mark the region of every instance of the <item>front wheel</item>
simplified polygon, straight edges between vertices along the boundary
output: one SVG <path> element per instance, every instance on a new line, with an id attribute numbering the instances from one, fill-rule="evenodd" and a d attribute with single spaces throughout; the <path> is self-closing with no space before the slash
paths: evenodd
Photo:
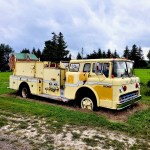
<path id="1" fill-rule="evenodd" d="M 95 102 L 89 97 L 84 97 L 81 99 L 81 103 L 80 104 L 82 109 L 95 110 L 96 110 L 97 106 Z"/>
<path id="2" fill-rule="evenodd" d="M 30 91 L 28 86 L 22 86 L 20 89 L 20 96 L 24 98 L 28 98 L 30 95 Z"/>

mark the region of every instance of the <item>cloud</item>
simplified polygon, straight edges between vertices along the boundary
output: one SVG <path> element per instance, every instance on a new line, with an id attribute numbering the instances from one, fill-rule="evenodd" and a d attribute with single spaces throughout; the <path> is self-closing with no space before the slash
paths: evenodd
<path id="1" fill-rule="evenodd" d="M 81 52 L 82 46 L 84 49 L 84 53 L 87 54 L 99 48 L 106 51 L 110 48 L 113 52 L 116 49 L 121 56 L 126 45 L 130 47 L 134 44 L 143 47 L 144 56 L 148 51 L 145 49 L 150 49 L 150 27 L 150 17 L 149 13 L 150 7 L 150 1 L 144 0 L 138 0 L 140 1 L 132 0 L 115 0 L 117 1 L 109 0 L 93 0 L 95 1 L 87 0 L 71 0 L 73 1 L 65 0 L 35 0 L 31 1 L 27 0 L 26 1 L 14 0 L 0 0 L 0 39 L 1 43 L 5 43 L 10 45 L 15 51 L 19 51 L 24 48 L 28 48 L 31 50 L 33 47 L 43 49 L 44 45 L 44 41 L 51 39 L 51 33 L 54 32 L 58 33 L 62 32 L 68 45 L 68 49 L 70 49 L 72 54 L 75 55 L 79 52 Z"/>

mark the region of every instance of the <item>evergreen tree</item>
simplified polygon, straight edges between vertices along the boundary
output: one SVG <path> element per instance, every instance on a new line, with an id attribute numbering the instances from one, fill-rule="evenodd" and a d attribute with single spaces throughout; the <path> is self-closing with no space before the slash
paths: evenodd
<path id="1" fill-rule="evenodd" d="M 98 57 L 98 55 L 96 51 L 94 50 L 92 55 L 93 59 L 99 58 Z"/>
<path id="2" fill-rule="evenodd" d="M 58 39 L 58 43 L 57 54 L 58 54 L 57 59 L 58 61 L 63 60 L 65 59 L 63 58 L 67 58 L 67 56 L 69 53 L 69 51 L 65 49 L 68 47 L 66 42 L 64 40 L 63 34 L 60 32 L 58 36 L 57 39 L 58 37 L 57 41 Z"/>
<path id="3" fill-rule="evenodd" d="M 132 47 L 131 52 L 130 59 L 135 61 L 135 63 L 138 61 L 137 56 L 137 46 L 134 44 Z"/>
<path id="4" fill-rule="evenodd" d="M 148 60 L 149 58 L 149 63 L 150 61 L 150 49 L 147 55 Z"/>
<path id="5" fill-rule="evenodd" d="M 102 58 L 102 53 L 100 47 L 98 50 L 97 56 L 98 58 Z"/>
<path id="6" fill-rule="evenodd" d="M 94 59 L 98 58 L 98 54 L 94 49 L 93 53 L 89 54 L 88 54 L 86 58 L 89 59 Z"/>
<path id="7" fill-rule="evenodd" d="M 140 46 L 137 51 L 137 58 L 138 56 L 139 60 L 143 60 L 144 59 L 143 52 L 142 48 Z"/>
<path id="8" fill-rule="evenodd" d="M 135 44 L 132 46 L 131 55 L 131 59 L 134 60 L 134 64 L 135 68 L 138 68 L 146 66 L 146 64 L 144 60 L 143 59 L 143 53 L 141 48 L 138 48 Z"/>
<path id="9" fill-rule="evenodd" d="M 82 59 L 82 57 L 80 53 L 78 52 L 76 59 Z"/>
<path id="10" fill-rule="evenodd" d="M 41 53 L 40 49 L 38 49 L 36 53 L 37 58 L 41 59 L 42 54 Z"/>
<path id="11" fill-rule="evenodd" d="M 25 48 L 25 50 L 24 48 L 21 52 L 20 50 L 20 53 L 30 53 L 30 50 Z"/>
<path id="12" fill-rule="evenodd" d="M 45 45 L 44 49 L 42 53 L 42 60 L 45 61 L 56 61 L 57 53 L 57 44 L 58 46 L 57 41 L 57 35 L 53 32 L 52 34 L 53 36 L 51 40 L 45 41 Z"/>
<path id="13" fill-rule="evenodd" d="M 124 52 L 123 57 L 127 58 L 127 59 L 131 57 L 130 55 L 130 51 L 128 47 L 129 46 L 126 46 Z"/>
<path id="14" fill-rule="evenodd" d="M 72 56 L 70 53 L 68 59 L 70 61 Z"/>
<path id="15" fill-rule="evenodd" d="M 0 44 L 0 71 L 4 71 L 9 70 L 9 65 L 8 67 L 9 59 L 9 54 L 13 52 L 12 48 L 8 45 L 2 44 Z"/>
<path id="16" fill-rule="evenodd" d="M 31 53 L 35 55 L 37 54 L 37 52 L 35 48 L 34 47 Z"/>
<path id="17" fill-rule="evenodd" d="M 107 58 L 111 58 L 112 56 L 110 49 L 108 49 L 106 56 Z"/>
<path id="18" fill-rule="evenodd" d="M 106 54 L 105 51 L 103 51 L 102 56 L 102 58 L 106 58 Z"/>
<path id="19" fill-rule="evenodd" d="M 45 42 L 45 46 L 42 54 L 42 60 L 47 61 L 57 61 L 69 59 L 67 57 L 68 53 L 69 55 L 69 50 L 66 50 L 67 46 L 65 41 L 64 40 L 63 34 L 60 32 L 58 36 L 53 32 L 52 35 L 53 35 L 52 39 Z"/>
<path id="20" fill-rule="evenodd" d="M 144 59 L 143 52 L 142 48 L 140 46 L 137 51 L 137 59 L 138 59 L 137 63 L 137 67 L 141 68 L 146 67 L 147 67 L 148 64 L 147 63 Z"/>
<path id="21" fill-rule="evenodd" d="M 119 55 L 115 49 L 115 52 L 113 54 L 113 58 L 119 58 Z"/>

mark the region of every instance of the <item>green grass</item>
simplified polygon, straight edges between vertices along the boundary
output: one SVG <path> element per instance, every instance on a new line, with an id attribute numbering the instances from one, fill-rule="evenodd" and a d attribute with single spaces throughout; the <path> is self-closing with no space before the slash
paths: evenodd
<path id="1" fill-rule="evenodd" d="M 135 72 L 136 76 L 140 77 L 141 86 L 141 90 L 142 100 L 143 102 L 150 106 L 150 88 L 148 87 L 147 86 L 148 81 L 150 81 L 150 69 L 135 69 Z"/>
<path id="2" fill-rule="evenodd" d="M 150 82 L 150 69 L 135 69 L 135 75 L 139 77 L 140 77 L 140 82 L 146 85 L 149 80 Z"/>
<path id="3" fill-rule="evenodd" d="M 51 105 L 39 103 L 38 101 L 31 101 L 23 99 L 16 98 L 15 96 L 8 96 L 0 95 L 0 111 L 5 114 L 4 112 L 6 112 L 6 116 L 8 114 L 19 114 L 27 116 L 34 116 L 40 118 L 45 118 L 47 123 L 50 127 L 50 129 L 58 130 L 61 131 L 61 128 L 66 124 L 78 126 L 95 127 L 101 127 L 112 130 L 115 130 L 127 133 L 127 134 L 142 137 L 150 140 L 150 96 L 145 96 L 145 92 L 148 88 L 146 87 L 146 83 L 147 83 L 150 77 L 149 75 L 150 69 L 136 69 L 135 71 L 137 76 L 141 77 L 141 82 L 145 84 L 141 86 L 142 99 L 141 103 L 142 103 L 146 104 L 149 108 L 148 109 L 137 112 L 129 117 L 127 122 L 121 122 L 111 121 L 102 116 L 101 116 L 94 112 L 86 113 L 88 112 L 81 112 L 77 110 L 69 110 L 58 105 Z M 8 78 L 11 73 L 0 73 L 0 81 L 8 81 Z M 0 126 L 7 124 L 7 120 L 3 119 L 5 118 L 0 118 Z M 0 89 L 0 93 L 6 93 L 10 91 L 1 91 Z"/>
<path id="4" fill-rule="evenodd" d="M 0 94 L 4 94 L 12 92 L 13 90 L 6 88 L 9 87 L 9 76 L 13 73 L 11 72 L 0 72 Z"/>

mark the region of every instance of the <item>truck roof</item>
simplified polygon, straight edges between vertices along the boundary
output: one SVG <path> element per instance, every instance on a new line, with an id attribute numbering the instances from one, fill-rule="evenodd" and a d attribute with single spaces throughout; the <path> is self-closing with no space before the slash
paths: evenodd
<path id="1" fill-rule="evenodd" d="M 124 58 L 108 58 L 110 59 L 106 58 L 107 59 L 102 58 L 104 59 L 84 59 L 74 60 L 70 60 L 70 63 L 75 63 L 88 62 L 100 62 L 98 61 L 105 62 L 118 61 L 130 61 L 131 63 L 131 60 Z"/>

